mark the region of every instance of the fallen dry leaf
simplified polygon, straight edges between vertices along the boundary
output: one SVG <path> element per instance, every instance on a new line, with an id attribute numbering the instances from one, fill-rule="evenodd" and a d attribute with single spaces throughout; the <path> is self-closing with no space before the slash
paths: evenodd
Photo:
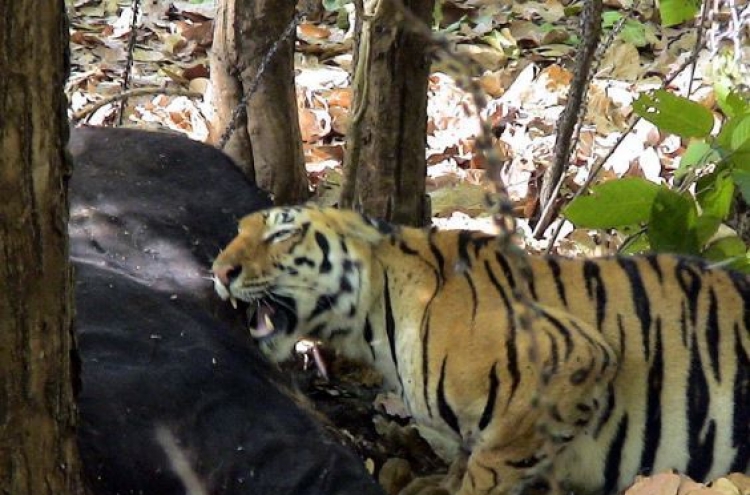
<path id="1" fill-rule="evenodd" d="M 310 38 L 319 39 L 327 39 L 331 36 L 331 31 L 325 27 L 319 26 L 314 25 L 309 23 L 301 23 L 297 28 L 300 39 L 305 40 Z"/>
<path id="2" fill-rule="evenodd" d="M 310 142 L 318 140 L 331 132 L 332 128 L 331 116 L 327 111 L 320 109 L 314 109 L 304 108 L 299 110 L 299 119 L 302 138 L 303 142 Z"/>

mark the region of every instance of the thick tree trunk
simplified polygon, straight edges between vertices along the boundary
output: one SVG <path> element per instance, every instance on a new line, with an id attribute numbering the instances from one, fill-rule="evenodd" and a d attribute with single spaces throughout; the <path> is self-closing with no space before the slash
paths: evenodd
<path id="1" fill-rule="evenodd" d="M 225 150 L 263 188 L 272 193 L 275 204 L 293 204 L 306 200 L 309 195 L 294 89 L 294 32 L 271 58 L 261 77 L 257 92 L 250 99 L 246 107 L 246 118 L 241 119 Z M 216 20 L 211 60 L 211 81 L 215 107 L 217 112 L 212 124 L 215 139 L 223 132 L 240 100 L 250 89 L 265 56 L 293 18 L 295 1 L 291 0 L 221 0 Z"/>
<path id="2" fill-rule="evenodd" d="M 391 0 L 366 1 L 366 8 L 373 16 L 365 21 L 358 45 L 358 60 L 353 81 L 355 108 L 347 139 L 347 155 L 345 161 L 345 180 L 341 200 L 343 206 L 360 208 L 364 213 L 396 222 L 413 225 L 423 225 L 430 214 L 425 200 L 427 79 L 430 65 L 425 53 L 426 43 L 423 38 L 403 27 L 398 21 L 398 7 Z M 429 26 L 434 6 L 434 0 L 404 0 L 402 4 Z"/>
<path id="3" fill-rule="evenodd" d="M 66 182 L 71 170 L 64 151 L 67 138 L 67 123 L 65 99 L 62 90 L 67 70 L 67 30 L 63 0 L 14 0 L 0 2 L 0 32 L 3 40 L 0 52 L 0 227 L 0 493 L 16 495 L 59 495 L 83 493 L 75 445 L 74 426 L 73 380 L 78 378 L 71 366 L 72 331 L 71 276 L 68 259 Z"/>

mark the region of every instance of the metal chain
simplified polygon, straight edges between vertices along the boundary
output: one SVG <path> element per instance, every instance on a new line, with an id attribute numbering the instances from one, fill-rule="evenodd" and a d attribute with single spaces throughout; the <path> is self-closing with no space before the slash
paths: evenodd
<path id="1" fill-rule="evenodd" d="M 305 13 L 299 10 L 293 17 L 277 40 L 273 43 L 260 62 L 258 69 L 247 91 L 234 109 L 216 147 L 222 150 L 236 129 L 238 121 L 244 114 L 249 101 L 259 88 L 260 82 L 272 59 L 278 51 L 280 47 L 295 31 L 297 25 Z"/>

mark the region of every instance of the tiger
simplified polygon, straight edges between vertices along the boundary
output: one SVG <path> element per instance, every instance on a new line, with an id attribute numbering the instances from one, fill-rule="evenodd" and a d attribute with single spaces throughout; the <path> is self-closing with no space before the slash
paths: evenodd
<path id="1" fill-rule="evenodd" d="M 296 342 L 303 338 L 325 341 L 346 357 L 372 364 L 384 377 L 384 387 L 399 392 L 415 423 L 456 450 L 454 477 L 442 480 L 445 491 L 462 495 L 516 493 L 525 488 L 561 486 L 579 493 L 614 493 L 627 487 L 639 475 L 674 469 L 701 481 L 731 472 L 747 472 L 750 459 L 750 277 L 694 259 L 665 254 L 574 259 L 555 256 L 514 257 L 492 235 L 464 230 L 419 229 L 373 220 L 353 211 L 313 206 L 275 207 L 248 215 L 240 220 L 238 234 L 215 259 L 212 268 L 215 289 L 220 298 L 250 302 L 252 318 L 250 333 L 272 362 L 288 359 Z"/>

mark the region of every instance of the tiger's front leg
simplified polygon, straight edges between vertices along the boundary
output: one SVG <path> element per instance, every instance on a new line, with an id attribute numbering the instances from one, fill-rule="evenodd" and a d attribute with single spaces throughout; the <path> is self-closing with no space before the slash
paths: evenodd
<path id="1" fill-rule="evenodd" d="M 556 458 L 576 436 L 595 425 L 618 367 L 617 355 L 596 329 L 563 312 L 540 308 L 519 334 L 518 343 L 531 363 L 525 381 L 527 393 L 517 393 L 512 397 L 498 397 L 492 421 L 477 439 L 472 449 L 458 494 L 462 495 L 535 493 L 539 489 L 545 492 L 558 486 L 554 476 Z"/>

